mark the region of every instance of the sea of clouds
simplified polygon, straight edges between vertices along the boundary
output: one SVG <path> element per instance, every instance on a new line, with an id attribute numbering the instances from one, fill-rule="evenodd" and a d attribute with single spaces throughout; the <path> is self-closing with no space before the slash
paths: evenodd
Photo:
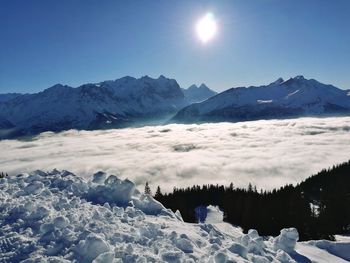
<path id="1" fill-rule="evenodd" d="M 142 186 L 147 180 L 154 191 L 158 184 L 164 190 L 170 191 L 174 186 L 190 186 L 194 184 L 228 184 L 232 181 L 235 186 L 247 186 L 250 181 L 259 188 L 270 189 L 289 183 L 297 183 L 323 169 L 350 159 L 350 117 L 339 117 L 335 118 L 305 118 L 282 120 L 265 120 L 235 123 L 223 123 L 192 125 L 173 124 L 164 126 L 152 126 L 137 128 L 91 131 L 80 131 L 72 130 L 56 134 L 50 132 L 44 133 L 29 140 L 0 140 L 0 170 L 12 174 L 37 170 L 64 169 L 86 177 L 90 176 L 95 172 L 101 170 L 129 179 Z"/>

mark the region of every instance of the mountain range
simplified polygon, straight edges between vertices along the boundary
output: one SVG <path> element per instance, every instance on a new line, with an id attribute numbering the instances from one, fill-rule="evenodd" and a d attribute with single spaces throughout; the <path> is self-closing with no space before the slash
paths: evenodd
<path id="1" fill-rule="evenodd" d="M 119 79 L 92 84 L 85 84 L 75 88 L 65 85 L 57 84 L 41 92 L 33 94 L 21 94 L 13 93 L 0 95 L 0 138 L 7 138 L 35 134 L 46 131 L 58 131 L 70 129 L 93 129 L 116 128 L 137 125 L 164 123 L 179 110 L 193 102 L 201 101 L 209 97 L 213 92 L 203 84 L 199 87 L 192 86 L 188 89 L 181 89 L 176 80 L 161 76 L 156 79 L 145 76 L 138 79 L 128 76 Z"/>
<path id="2" fill-rule="evenodd" d="M 138 79 L 128 76 L 119 79 L 94 83 L 85 84 L 75 88 L 66 85 L 58 84 L 36 94 L 20 94 L 16 93 L 0 94 L 0 139 L 36 134 L 46 131 L 59 131 L 71 129 L 83 129 L 88 130 L 126 127 L 169 122 L 180 123 L 219 122 L 220 121 L 240 121 L 261 119 L 346 114 L 350 113 L 350 95 L 349 91 L 339 89 L 331 85 L 323 84 L 313 79 L 306 79 L 302 76 L 291 78 L 286 81 L 280 78 L 268 85 L 247 87 L 232 88 L 218 94 L 203 84 L 199 86 L 193 85 L 186 89 L 182 89 L 176 81 L 162 76 L 156 79 L 145 76 Z"/>
<path id="3" fill-rule="evenodd" d="M 231 121 L 230 122 L 262 119 L 283 118 L 306 116 L 345 115 L 350 113 L 350 95 L 349 91 L 340 89 L 330 85 L 323 84 L 313 79 L 306 79 L 302 76 L 296 76 L 285 81 L 281 78 L 267 85 L 256 87 L 257 86 L 232 88 L 214 96 L 202 102 L 189 105 L 180 110 L 171 120 L 171 122 L 182 123 Z"/>

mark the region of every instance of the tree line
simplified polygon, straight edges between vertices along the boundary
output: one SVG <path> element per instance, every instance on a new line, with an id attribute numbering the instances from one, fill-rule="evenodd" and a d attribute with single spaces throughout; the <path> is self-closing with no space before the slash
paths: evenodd
<path id="1" fill-rule="evenodd" d="M 3 172 L 0 172 L 0 178 L 3 178 L 8 176 L 8 174 Z"/>
<path id="2" fill-rule="evenodd" d="M 172 192 L 163 194 L 158 186 L 154 197 L 166 207 L 174 211 L 179 210 L 185 222 L 197 222 L 195 209 L 200 206 L 217 205 L 224 213 L 224 221 L 242 227 L 245 232 L 251 229 L 257 229 L 261 235 L 278 235 L 281 228 L 295 227 L 299 230 L 300 240 L 321 239 L 334 239 L 334 234 L 344 234 L 350 232 L 350 160 L 348 162 L 325 169 L 295 186 L 289 185 L 270 191 L 259 191 L 251 184 L 246 188 L 236 188 L 232 182 L 229 186 L 217 185 L 197 185 L 185 188 L 174 188 Z M 147 183 L 147 188 L 150 194 L 150 189 Z"/>

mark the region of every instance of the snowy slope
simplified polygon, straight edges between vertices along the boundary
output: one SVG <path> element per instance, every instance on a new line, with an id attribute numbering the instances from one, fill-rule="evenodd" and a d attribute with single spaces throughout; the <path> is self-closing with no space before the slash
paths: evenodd
<path id="1" fill-rule="evenodd" d="M 216 121 L 233 121 L 276 118 L 303 116 L 315 116 L 327 114 L 350 114 L 350 98 L 345 90 L 342 90 L 330 85 L 323 84 L 313 79 L 308 80 L 301 76 L 297 76 L 286 81 L 280 79 L 266 86 L 242 88 L 233 88 L 223 92 L 203 102 L 191 105 L 179 111 L 172 121 L 177 122 Z"/>
<path id="2" fill-rule="evenodd" d="M 118 127 L 129 126 L 139 121 L 145 121 L 165 118 L 174 113 L 187 104 L 183 94 L 179 86 L 175 80 L 165 78 L 163 75 L 156 80 L 146 76 L 139 79 L 130 77 L 126 77 L 112 81 L 107 81 L 94 84 L 86 84 L 76 88 L 71 87 L 58 84 L 39 93 L 20 96 L 6 102 L 0 104 L 0 118 L 6 120 L 14 125 L 25 133 L 35 133 L 43 131 L 57 131 L 71 129 L 92 129 Z"/>
<path id="3" fill-rule="evenodd" d="M 109 176 L 101 172 L 95 174 L 91 180 L 87 181 L 68 172 L 55 170 L 48 173 L 40 171 L 0 179 L 0 262 L 121 262 L 263 262 L 292 262 L 296 259 L 301 262 L 345 262 L 341 257 L 350 249 L 350 243 L 323 242 L 321 247 L 318 242 L 298 243 L 295 250 L 298 233 L 294 228 L 282 230 L 280 236 L 265 240 L 254 230 L 250 230 L 248 234 L 243 234 L 239 229 L 225 223 L 189 224 L 182 221 L 180 214 L 169 211 L 151 197 L 136 190 L 134 184 L 127 180 L 120 180 L 114 176 Z M 215 213 L 215 209 L 211 209 L 211 213 Z"/>
<path id="4" fill-rule="evenodd" d="M 198 87 L 197 85 L 192 85 L 188 88 L 186 89 L 182 89 L 183 92 L 185 96 L 189 103 L 194 103 L 203 101 L 217 94 L 216 92 L 208 88 L 205 84 L 202 84 Z"/>

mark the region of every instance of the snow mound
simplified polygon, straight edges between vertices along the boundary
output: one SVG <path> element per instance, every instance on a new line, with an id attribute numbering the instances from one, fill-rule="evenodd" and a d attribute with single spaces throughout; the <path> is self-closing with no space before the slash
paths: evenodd
<path id="1" fill-rule="evenodd" d="M 165 210 L 164 206 L 150 196 L 149 195 L 141 194 L 136 188 L 134 183 L 128 180 L 121 180 L 117 177 L 113 175 L 108 176 L 101 172 L 97 172 L 99 173 L 94 174 L 93 178 L 85 195 L 85 198 L 95 204 L 103 204 L 107 203 L 110 205 L 114 205 L 124 207 L 131 205 L 148 214 L 156 215 L 162 212 L 162 210 Z"/>
<path id="2" fill-rule="evenodd" d="M 210 205 L 207 208 L 207 213 L 205 222 L 208 223 L 218 223 L 223 222 L 224 216 L 223 212 L 220 210 L 218 206 L 214 206 Z"/>
<path id="3" fill-rule="evenodd" d="M 282 250 L 287 252 L 288 253 L 293 252 L 295 248 L 295 246 L 299 238 L 299 235 L 296 229 L 294 228 L 291 228 L 287 229 L 282 229 L 279 236 L 274 240 L 274 246 L 276 250 L 278 249 L 282 249 Z"/>
<path id="4" fill-rule="evenodd" d="M 91 262 L 95 263 L 130 262 L 209 262 L 213 263 L 230 262 L 295 262 L 295 245 L 299 235 L 295 229 L 283 229 L 279 237 L 265 240 L 254 229 L 243 235 L 241 230 L 223 222 L 219 208 L 209 207 L 209 216 L 215 215 L 215 222 L 220 217 L 220 223 L 190 224 L 183 222 L 179 212 L 174 213 L 148 195 L 140 193 L 130 180 L 122 180 L 115 176 L 99 172 L 92 176 L 91 180 L 87 181 L 69 172 L 55 170 L 51 172 L 38 171 L 0 179 L 0 262 Z M 338 251 L 335 243 L 308 243 L 302 245 L 303 257 L 308 257 L 307 252 L 316 250 L 336 258 L 327 252 L 327 250 L 344 258 L 345 248 Z"/>

